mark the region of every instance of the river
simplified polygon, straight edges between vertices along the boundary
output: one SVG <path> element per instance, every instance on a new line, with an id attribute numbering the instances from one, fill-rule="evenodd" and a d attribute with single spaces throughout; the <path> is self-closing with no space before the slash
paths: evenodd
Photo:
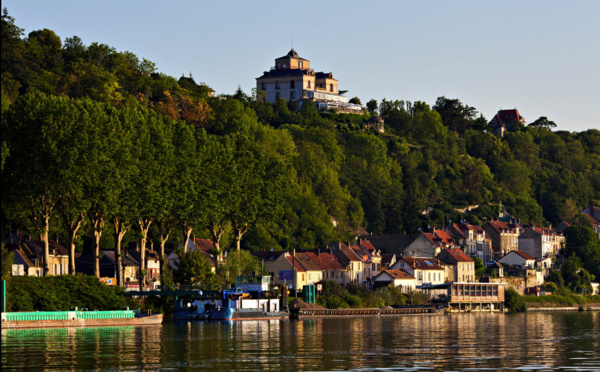
<path id="1" fill-rule="evenodd" d="M 577 313 L 469 314 L 332 319 L 309 319 L 297 321 L 249 321 L 228 323 L 178 322 L 166 321 L 162 326 L 2 330 L 1 352 L 2 370 L 66 370 L 89 371 L 112 370 L 150 371 L 159 370 L 273 370 L 277 371 L 314 370 L 458 371 L 499 370 L 542 371 L 547 370 L 600 371 L 600 312 L 578 312 Z"/>

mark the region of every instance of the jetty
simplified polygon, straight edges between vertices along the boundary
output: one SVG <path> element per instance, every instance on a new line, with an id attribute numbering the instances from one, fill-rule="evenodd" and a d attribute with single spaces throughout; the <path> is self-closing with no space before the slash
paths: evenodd
<path id="1" fill-rule="evenodd" d="M 302 308 L 290 309 L 290 319 L 299 319 L 315 317 L 350 317 L 373 316 L 413 315 L 432 315 L 441 313 L 433 306 L 409 306 L 411 307 L 391 308 L 376 308 L 338 309 L 320 309 Z"/>

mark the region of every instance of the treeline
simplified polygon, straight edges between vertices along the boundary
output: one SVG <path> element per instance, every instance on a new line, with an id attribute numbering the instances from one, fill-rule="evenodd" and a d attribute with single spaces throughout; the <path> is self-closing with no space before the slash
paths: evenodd
<path id="1" fill-rule="evenodd" d="M 2 16 L 2 229 L 32 229 L 48 239 L 57 235 L 71 248 L 98 251 L 99 247 L 119 250 L 123 241 L 152 239 L 164 253 L 194 235 L 214 240 L 216 255 L 233 246 L 254 250 L 311 249 L 337 239 L 348 240 L 363 227 L 373 234 L 414 233 L 429 226 L 441 226 L 462 220 L 477 223 L 498 215 L 496 205 L 501 201 L 516 218 L 533 224 L 584 221 L 577 214 L 591 202 L 600 200 L 600 131 L 593 129 L 581 133 L 552 132 L 553 123 L 542 117 L 529 126 L 517 125 L 501 139 L 489 133 L 486 119 L 459 100 L 440 97 L 432 108 L 424 102 L 368 101 L 369 110 L 386 120 L 385 135 L 366 128 L 369 116 L 318 112 L 312 102 L 265 104 L 258 92 L 248 95 L 240 90 L 229 96 L 211 97 L 211 88 L 195 82 L 192 76 L 176 79 L 158 72 L 152 62 L 96 42 L 86 46 L 76 35 L 62 41 L 53 31 L 45 29 L 24 34 L 5 9 Z M 458 213 L 455 209 L 475 204 L 480 206 L 473 214 Z"/>

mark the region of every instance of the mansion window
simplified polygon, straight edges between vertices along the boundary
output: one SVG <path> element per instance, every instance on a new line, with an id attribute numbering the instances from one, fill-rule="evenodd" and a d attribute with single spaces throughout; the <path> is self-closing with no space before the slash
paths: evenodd
<path id="1" fill-rule="evenodd" d="M 275 85 L 276 85 L 275 89 L 280 89 L 280 85 L 279 81 L 276 81 Z"/>
<path id="2" fill-rule="evenodd" d="M 290 98 L 291 100 L 295 100 L 295 92 L 293 91 L 291 92 L 290 93 Z"/>
<path id="3" fill-rule="evenodd" d="M 311 83 L 309 80 L 307 83 L 307 88 L 311 89 L 309 88 L 311 88 Z"/>
<path id="4" fill-rule="evenodd" d="M 333 84 L 330 84 L 330 92 L 333 92 Z"/>
<path id="5" fill-rule="evenodd" d="M 262 90 L 266 90 L 266 83 L 264 82 L 261 83 L 261 88 Z"/>
<path id="6" fill-rule="evenodd" d="M 290 88 L 293 89 L 295 88 L 295 82 L 293 79 L 290 83 Z"/>

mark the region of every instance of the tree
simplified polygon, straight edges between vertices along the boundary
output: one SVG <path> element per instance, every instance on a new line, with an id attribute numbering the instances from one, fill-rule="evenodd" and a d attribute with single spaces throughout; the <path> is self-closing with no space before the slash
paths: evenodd
<path id="1" fill-rule="evenodd" d="M 214 283 L 214 275 L 211 270 L 210 262 L 204 257 L 203 253 L 198 250 L 189 252 L 185 252 L 182 250 L 178 250 L 177 254 L 179 258 L 179 262 L 177 265 L 177 269 L 173 272 L 174 281 L 182 285 L 189 285 L 210 284 Z"/>
<path id="2" fill-rule="evenodd" d="M 360 105 L 362 105 L 361 101 L 358 97 L 354 97 L 349 100 L 349 103 Z"/>
<path id="3" fill-rule="evenodd" d="M 72 133 L 68 125 L 64 126 L 60 123 L 64 120 L 68 123 L 73 123 L 70 117 L 74 112 L 68 101 L 62 98 L 49 96 L 38 92 L 31 92 L 17 100 L 10 108 L 4 120 L 2 133 L 10 144 L 10 153 L 6 161 L 5 170 L 2 178 L 3 186 L 3 206 L 15 215 L 24 214 L 28 216 L 32 224 L 41 235 L 44 243 L 43 262 L 43 275 L 49 275 L 49 240 L 50 220 L 54 213 L 64 187 L 61 175 L 65 158 L 71 153 L 69 137 Z"/>
<path id="4" fill-rule="evenodd" d="M 1 280 L 9 280 L 11 276 L 12 272 L 12 266 L 14 262 L 14 252 L 10 252 L 6 247 L 4 242 L 1 242 L 1 248 L 0 252 L 1 260 L 0 264 L 1 270 L 0 276 Z"/>
<path id="5" fill-rule="evenodd" d="M 219 266 L 218 270 L 218 274 L 221 278 L 224 284 L 231 285 L 235 283 L 235 277 L 242 275 L 249 275 L 256 273 L 266 274 L 267 273 L 261 262 L 249 252 L 245 250 L 236 250 L 228 252 L 228 253 L 223 265 Z"/>
<path id="6" fill-rule="evenodd" d="M 582 263 L 582 267 L 589 271 L 593 275 L 597 278 L 600 278 L 600 243 L 593 229 L 590 227 L 579 225 L 575 225 L 568 228 L 564 231 L 566 239 L 565 255 L 568 257 L 575 255 Z M 567 280 L 566 275 L 564 280 Z"/>
<path id="7" fill-rule="evenodd" d="M 375 114 L 378 107 L 378 103 L 377 100 L 373 99 L 372 99 L 368 101 L 366 105 L 368 110 L 370 114 Z"/>
<path id="8" fill-rule="evenodd" d="M 550 130 L 557 127 L 557 125 L 555 122 L 551 121 L 546 117 L 542 116 L 536 120 L 528 125 L 528 127 L 532 127 L 538 129 L 543 129 Z"/>
<path id="9" fill-rule="evenodd" d="M 451 130 L 456 131 L 462 134 L 472 126 L 477 113 L 476 109 L 467 105 L 463 105 L 461 101 L 457 99 L 449 99 L 443 96 L 437 99 L 433 109 L 438 112 L 441 116 L 443 124 Z"/>

